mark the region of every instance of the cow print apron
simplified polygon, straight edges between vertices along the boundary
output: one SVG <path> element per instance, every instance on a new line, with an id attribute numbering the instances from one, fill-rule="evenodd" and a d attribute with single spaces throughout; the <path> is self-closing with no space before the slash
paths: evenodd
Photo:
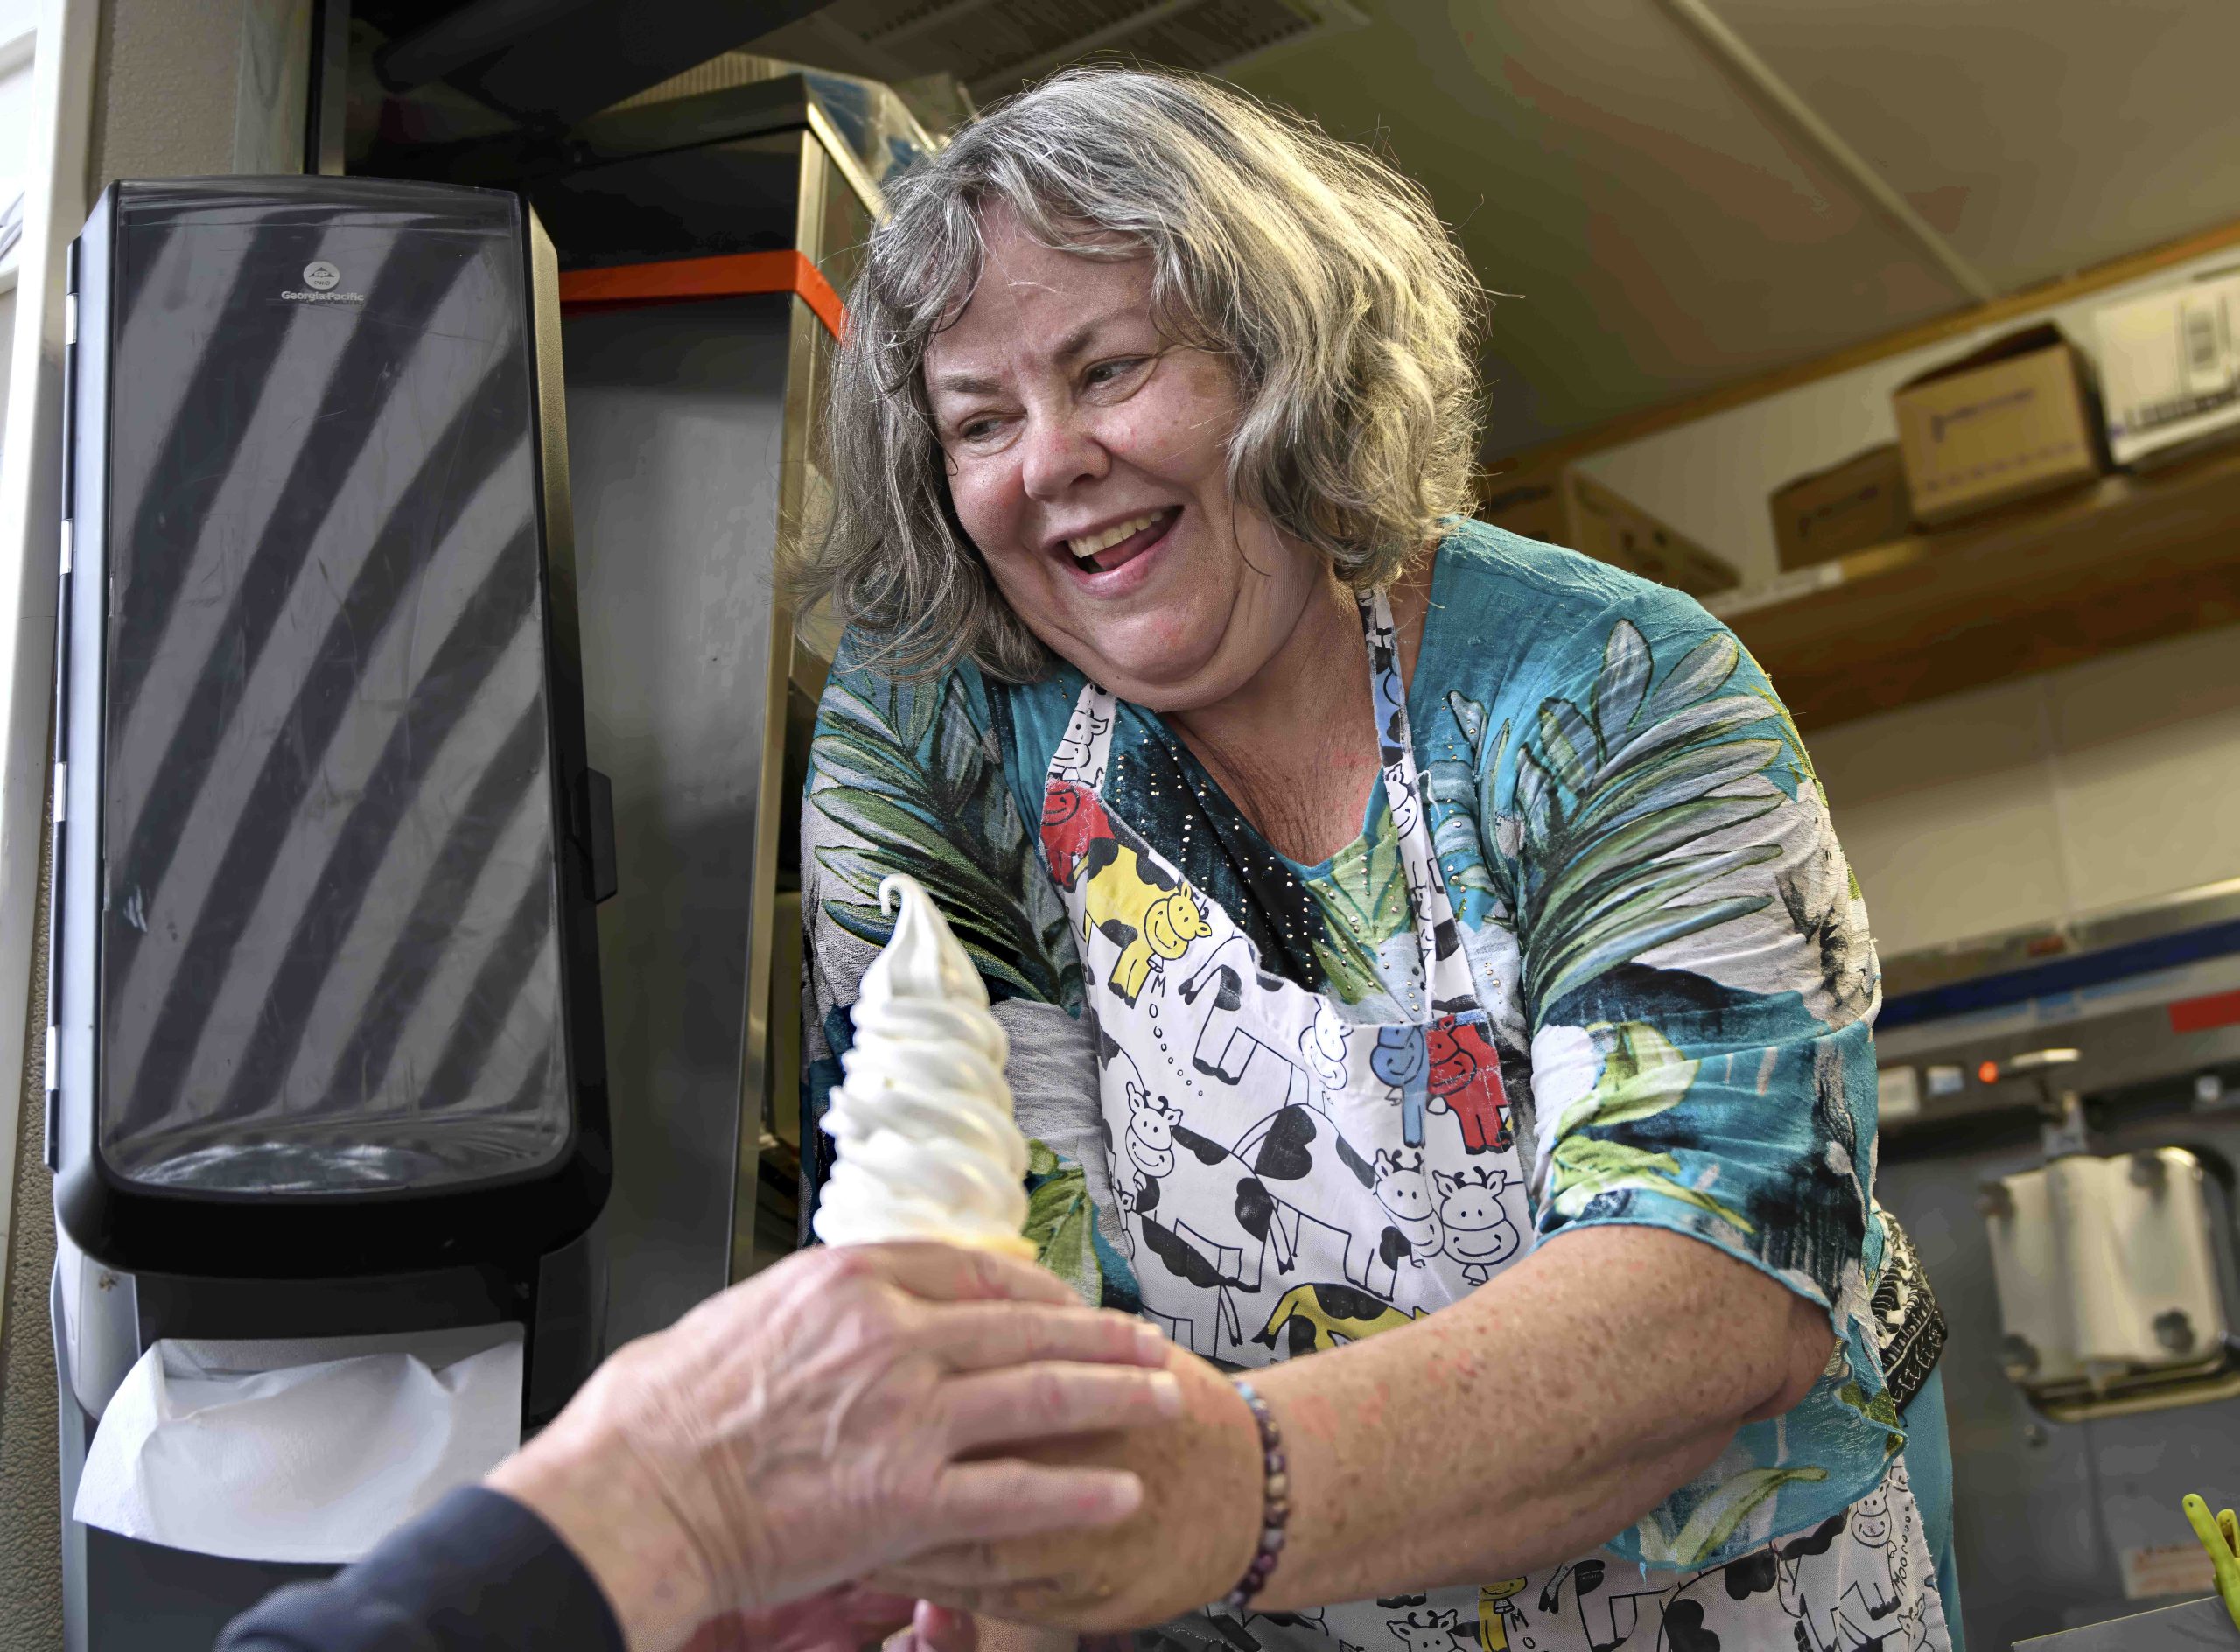
<path id="1" fill-rule="evenodd" d="M 1092 682 L 1082 692 L 1046 778 L 1041 839 L 1075 933 L 1096 1040 L 1100 1101 L 1121 1228 L 1145 1314 L 1192 1351 L 1231 1368 L 1259 1367 L 1398 1326 L 1455 1302 L 1525 1252 L 1532 1229 L 1508 1096 L 1424 816 L 1390 609 L 1382 593 L 1362 604 L 1386 799 L 1395 823 L 1421 963 L 1403 1022 L 1356 1021 L 1340 1003 L 1264 970 L 1253 941 L 1102 798 L 1117 702 Z M 1852 1652 L 1947 1648 L 1930 1561 L 1900 1461 L 1881 1489 L 1830 1526 L 1703 1574 L 1647 1573 L 1613 1558 L 1588 1558 L 1540 1576 L 1270 1617 L 1184 1620 L 1159 1634 L 1201 1643 L 1315 1646 L 1326 1652 L 1612 1652 L 1620 1647 L 1684 1652 Z"/>

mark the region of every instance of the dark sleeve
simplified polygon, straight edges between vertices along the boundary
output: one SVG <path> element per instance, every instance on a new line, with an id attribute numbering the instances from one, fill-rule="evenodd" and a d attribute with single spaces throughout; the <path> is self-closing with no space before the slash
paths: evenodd
<path id="1" fill-rule="evenodd" d="M 570 1550 L 542 1521 L 516 1502 L 482 1487 L 458 1489 L 424 1516 L 395 1532 L 362 1560 L 326 1582 L 285 1587 L 229 1624 L 216 1652 L 487 1652 L 534 1648 L 539 1652 L 625 1652 L 624 1640 L 602 1591 Z"/>

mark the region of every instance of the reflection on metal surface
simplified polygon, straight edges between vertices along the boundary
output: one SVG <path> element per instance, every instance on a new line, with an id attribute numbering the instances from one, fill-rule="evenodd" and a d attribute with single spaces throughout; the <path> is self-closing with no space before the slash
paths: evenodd
<path id="1" fill-rule="evenodd" d="M 114 592 L 108 650 L 100 1144 L 118 1172 L 150 1185 L 238 1193 L 421 1188 L 534 1169 L 564 1149 L 570 1124 L 559 998 L 536 463 L 529 444 L 528 336 L 514 208 L 500 197 L 424 235 L 412 201 L 370 202 L 354 215 L 283 201 L 213 204 L 181 188 L 123 197 L 119 237 L 122 301 L 114 326 L 136 380 L 110 410 Z M 290 303 L 307 270 L 363 299 L 346 305 Z"/>
<path id="2" fill-rule="evenodd" d="M 620 863 L 620 892 L 600 912 L 617 1177 L 610 1213 L 614 1255 L 611 1345 L 666 1325 L 727 1282 L 741 1133 L 752 1144 L 761 1116 L 759 1057 L 747 1014 L 766 791 L 764 701 L 774 630 L 773 567 L 778 536 L 789 336 L 801 307 L 792 297 L 772 295 L 594 312 L 565 322 L 590 752 L 612 781 Z M 752 1082 L 753 1106 L 741 1121 L 742 1084 Z"/>
<path id="3" fill-rule="evenodd" d="M 803 260 L 829 293 L 868 234 L 879 190 L 830 110 L 817 76 L 794 75 L 606 112 L 576 128 L 563 155 L 520 138 L 492 144 L 466 164 L 513 167 L 552 227 L 574 284 L 602 307 L 571 308 L 567 324 L 569 392 L 582 542 L 586 682 L 594 761 L 612 776 L 622 862 L 620 893 L 601 914 L 608 969 L 607 1028 L 616 1097 L 615 1288 L 612 1341 L 662 1326 L 772 1252 L 755 1237 L 773 1089 L 798 1088 L 797 1040 L 778 1035 L 798 1018 L 798 970 L 781 967 L 774 928 L 796 795 L 788 786 L 794 624 L 779 595 L 777 558 L 812 500 L 809 448 L 837 298 L 817 312 L 793 298 L 687 297 L 676 275 L 719 273 L 738 256 Z M 645 298 L 644 271 L 616 266 L 655 266 L 664 303 L 613 308 L 615 280 Z"/>
<path id="4" fill-rule="evenodd" d="M 794 654 L 793 611 L 781 605 L 774 617 L 774 644 L 766 662 L 761 715 L 765 763 L 755 853 L 754 912 L 747 1010 L 749 1062 L 742 1075 L 741 1113 L 759 1122 L 770 1111 L 767 1097 L 774 1085 L 800 1086 L 801 1072 L 776 1070 L 770 1022 L 779 1013 L 798 1018 L 798 977 L 782 995 L 777 988 L 774 933 L 776 899 L 782 878 L 798 884 L 798 870 L 780 868 L 781 815 L 799 809 L 799 794 L 787 792 L 785 751 Z M 788 340 L 785 438 L 779 473 L 780 521 L 787 534 L 802 531 L 809 481 L 809 449 L 826 391 L 822 376 L 830 340 L 821 322 L 802 304 L 793 309 Z M 836 201 L 854 202 L 865 227 L 877 205 L 844 170 L 823 142 L 802 144 L 794 243 L 815 262 L 826 249 L 824 237 L 834 221 Z M 755 1205 L 763 1178 L 760 1144 L 749 1150 L 741 1133 L 730 1278 L 746 1278 L 757 1263 Z"/>
<path id="5" fill-rule="evenodd" d="M 2065 1398 L 2048 1394 L 2037 1402 L 2047 1417 L 2057 1423 L 2076 1424 L 2092 1420 L 2135 1416 L 2240 1397 L 2240 1370 L 2227 1362 L 2214 1362 L 2199 1370 L 2168 1373 L 2158 1377 L 2141 1378 L 2103 1394 Z"/>

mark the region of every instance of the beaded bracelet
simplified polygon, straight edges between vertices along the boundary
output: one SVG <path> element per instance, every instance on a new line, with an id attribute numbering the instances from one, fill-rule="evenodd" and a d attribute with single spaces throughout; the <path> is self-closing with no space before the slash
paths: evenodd
<path id="1" fill-rule="evenodd" d="M 1262 1529 L 1256 1555 L 1242 1578 L 1222 1604 L 1242 1615 L 1245 1606 L 1264 1589 L 1285 1544 L 1290 1508 L 1287 1464 L 1281 1432 L 1264 1400 L 1248 1381 L 1234 1379 L 1235 1387 L 1250 1411 L 1258 1431 L 1264 1460 L 1264 1508 Z"/>

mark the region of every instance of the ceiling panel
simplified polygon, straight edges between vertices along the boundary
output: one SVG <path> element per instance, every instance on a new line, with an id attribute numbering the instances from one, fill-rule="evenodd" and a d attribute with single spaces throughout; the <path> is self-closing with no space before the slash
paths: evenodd
<path id="1" fill-rule="evenodd" d="M 1956 307 L 1964 298 L 1920 250 L 1746 98 L 1650 0 L 1569 0 L 1562 5 L 1498 6 L 1493 0 L 1379 0 L 1369 29 L 1264 59 L 1237 74 L 1252 90 L 1308 111 L 1340 136 L 1375 138 L 1434 195 L 1487 284 L 1506 294 L 1492 322 L 1491 451 L 1501 452 L 1840 346 Z"/>
<path id="2" fill-rule="evenodd" d="M 1970 261 L 2005 290 L 2050 278 L 2240 216 L 2240 6 L 2225 0 L 1711 0 L 1717 12 Z"/>

